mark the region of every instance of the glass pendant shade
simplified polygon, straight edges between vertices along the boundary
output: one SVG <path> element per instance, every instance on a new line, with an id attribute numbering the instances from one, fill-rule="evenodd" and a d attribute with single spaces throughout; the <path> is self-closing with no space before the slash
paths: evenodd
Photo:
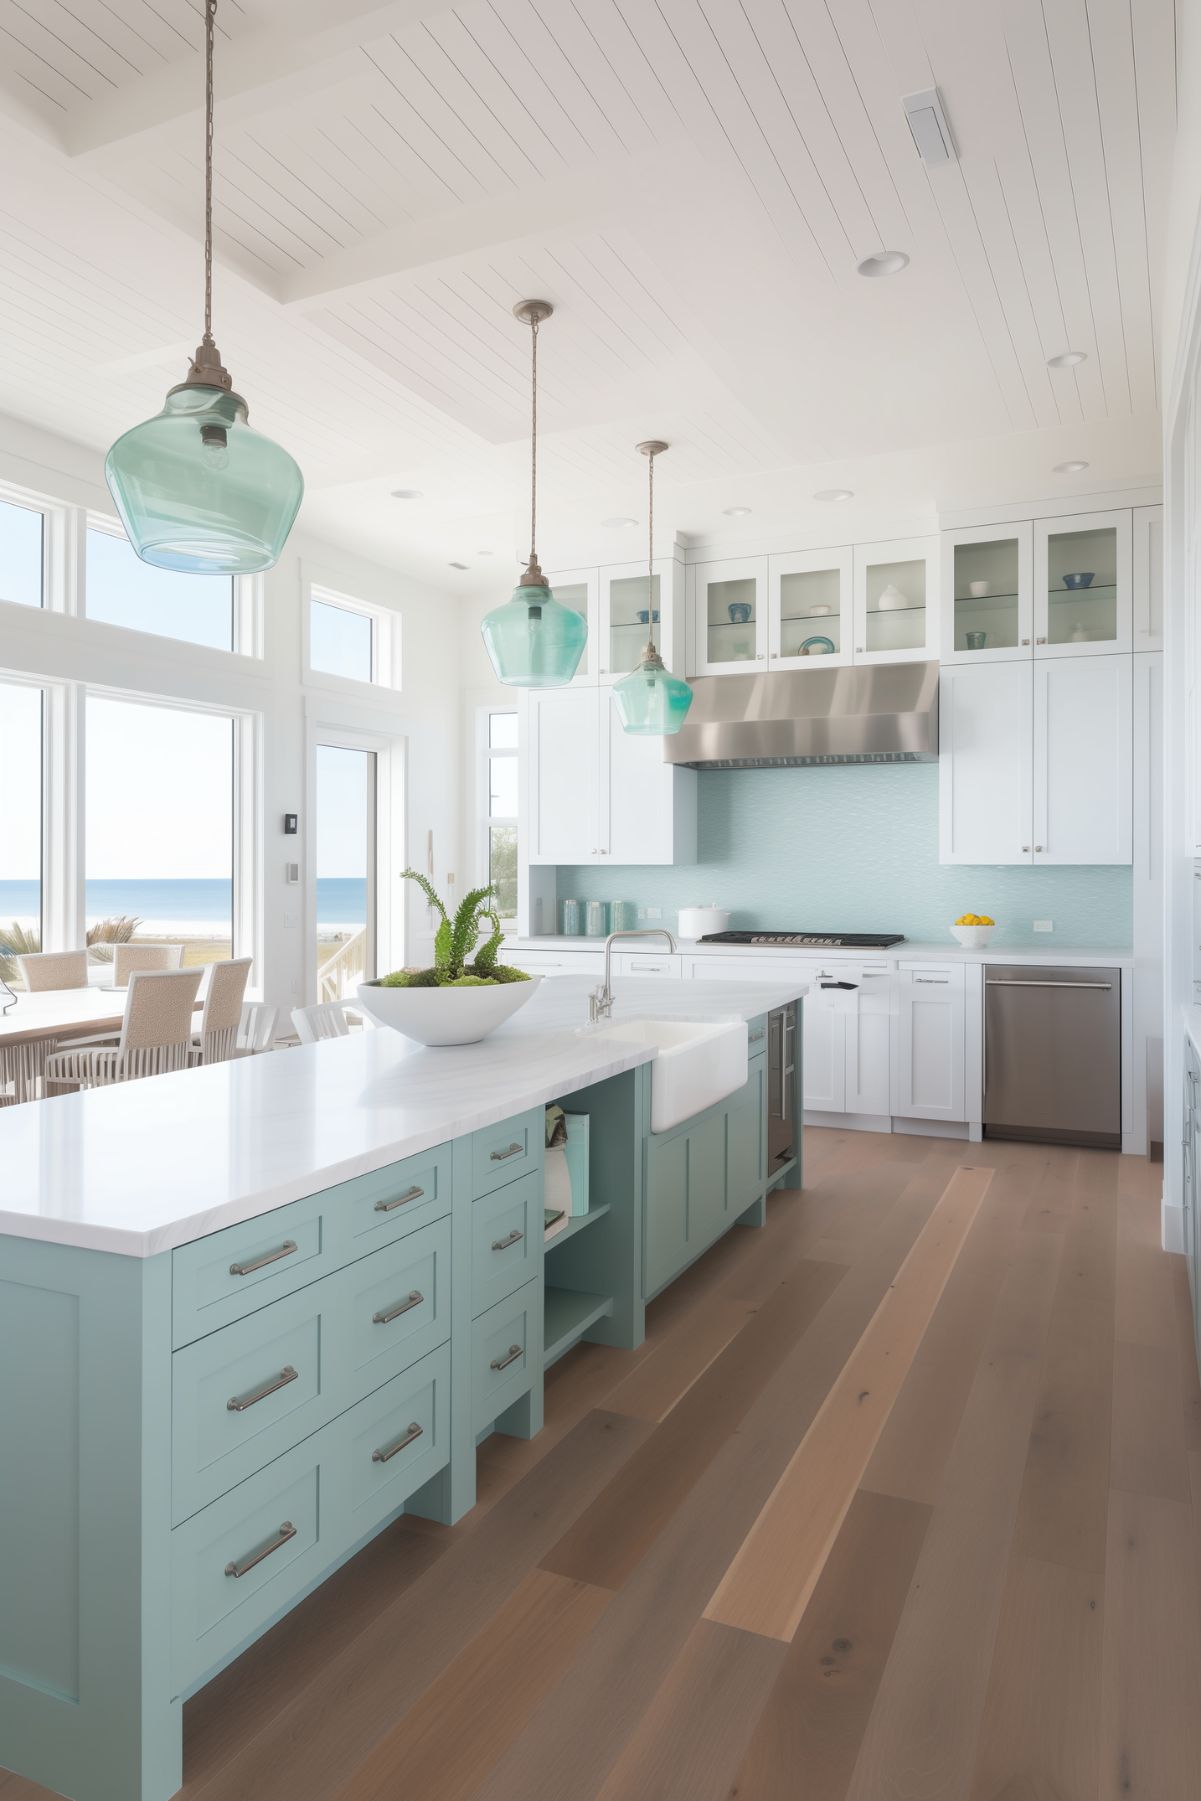
<path id="1" fill-rule="evenodd" d="M 556 601 L 549 586 L 519 584 L 509 601 L 486 615 L 480 629 L 496 676 L 503 684 L 533 688 L 562 686 L 570 682 L 578 669 L 588 636 L 584 615 Z"/>
<path id="2" fill-rule="evenodd" d="M 303 498 L 303 479 L 298 465 L 286 451 L 248 426 L 244 400 L 225 389 L 192 383 L 169 392 L 161 413 L 125 433 L 110 449 L 105 464 L 106 479 L 129 540 L 144 562 L 175 571 L 208 574 L 252 574 L 276 564 Z"/>
<path id="3" fill-rule="evenodd" d="M 688 683 L 669 672 L 656 652 L 647 651 L 638 667 L 614 686 L 613 697 L 624 730 L 628 735 L 670 736 L 679 731 L 692 703 L 693 693 Z"/>

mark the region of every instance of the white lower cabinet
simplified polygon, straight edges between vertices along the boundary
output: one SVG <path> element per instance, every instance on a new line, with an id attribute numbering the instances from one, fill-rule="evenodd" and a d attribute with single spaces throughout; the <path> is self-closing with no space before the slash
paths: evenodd
<path id="1" fill-rule="evenodd" d="M 568 688 L 530 692 L 521 710 L 522 789 L 528 861 L 536 865 L 618 864 L 659 865 L 696 861 L 697 773 L 664 762 L 662 739 L 625 734 L 613 707 L 611 687 L 594 688 Z"/>
<path id="2" fill-rule="evenodd" d="M 846 1107 L 845 1017 L 836 1000 L 837 991 L 825 991 L 815 984 L 804 998 L 802 1009 L 803 1041 L 803 1105 L 808 1110 L 818 1112 L 844 1112 Z"/>
<path id="3" fill-rule="evenodd" d="M 856 1005 L 845 1013 L 845 1110 L 849 1113 L 887 1117 L 891 1111 L 891 1043 L 892 981 L 890 976 L 863 972 Z"/>
<path id="4" fill-rule="evenodd" d="M 961 1122 L 966 1119 L 965 1068 L 965 968 L 960 964 L 900 967 L 893 976 L 894 998 L 892 1015 L 891 1110 L 892 1116 Z"/>
<path id="5" fill-rule="evenodd" d="M 803 1004 L 803 1099 L 808 1111 L 887 1116 L 890 1111 L 890 1041 L 891 981 L 887 967 L 871 970 L 836 963 L 829 971 L 814 971 L 808 978 L 813 985 Z M 823 987 L 822 980 L 855 984 L 851 988 Z"/>

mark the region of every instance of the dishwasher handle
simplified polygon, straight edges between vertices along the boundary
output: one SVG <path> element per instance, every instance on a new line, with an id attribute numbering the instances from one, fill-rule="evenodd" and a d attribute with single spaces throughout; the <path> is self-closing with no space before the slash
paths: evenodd
<path id="1" fill-rule="evenodd" d="M 1098 991 L 1112 991 L 1113 984 L 1106 982 L 1075 982 L 1023 979 L 991 979 L 986 979 L 986 985 L 1038 989 L 1043 988 L 1067 990 Z"/>

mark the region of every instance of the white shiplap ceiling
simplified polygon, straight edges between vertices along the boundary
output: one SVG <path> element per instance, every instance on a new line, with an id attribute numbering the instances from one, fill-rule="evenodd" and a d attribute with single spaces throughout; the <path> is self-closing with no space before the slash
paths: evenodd
<path id="1" fill-rule="evenodd" d="M 510 309 L 525 294 L 546 295 L 558 309 L 542 340 L 546 549 L 590 541 L 606 515 L 641 512 L 643 468 L 631 445 L 652 434 L 674 446 L 662 473 L 664 526 L 710 537 L 733 504 L 753 507 L 756 529 L 813 523 L 812 489 L 850 485 L 862 517 L 1054 492 L 1053 462 L 1087 458 L 1085 486 L 1115 488 L 1156 476 L 1158 294 L 1175 112 L 1174 0 L 316 0 L 219 0 L 216 335 L 258 425 L 288 444 L 306 471 L 310 525 L 375 555 L 442 577 L 448 560 L 517 553 L 527 452 L 527 342 Z M 9 176 L 0 208 L 0 409 L 98 446 L 156 407 L 197 339 L 202 70 L 200 0 L 0 0 L 0 136 Z M 960 158 L 929 170 L 915 154 L 900 99 L 939 86 Z M 862 280 L 855 264 L 882 248 L 904 249 L 911 265 L 895 278 Z M 1077 369 L 1048 370 L 1046 358 L 1069 347 L 1089 353 Z M 395 487 L 421 488 L 421 502 L 393 501 Z"/>

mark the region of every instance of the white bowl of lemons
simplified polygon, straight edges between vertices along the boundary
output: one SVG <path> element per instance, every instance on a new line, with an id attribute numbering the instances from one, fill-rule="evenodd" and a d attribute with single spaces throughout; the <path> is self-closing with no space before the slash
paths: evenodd
<path id="1" fill-rule="evenodd" d="M 989 916 L 967 913 L 959 918 L 950 928 L 952 934 L 959 944 L 965 948 L 984 948 L 990 941 L 997 922 Z"/>

